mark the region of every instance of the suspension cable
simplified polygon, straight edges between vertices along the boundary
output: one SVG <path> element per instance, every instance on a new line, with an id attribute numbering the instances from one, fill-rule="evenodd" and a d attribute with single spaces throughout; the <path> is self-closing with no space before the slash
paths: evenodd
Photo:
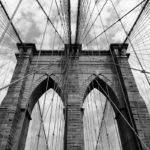
<path id="1" fill-rule="evenodd" d="M 61 25 L 63 29 L 65 37 L 66 37 L 66 34 L 64 25 L 61 15 L 58 5 L 57 0 L 55 0 L 55 3 L 57 8 L 58 14 L 60 18 L 61 22 Z"/>
<path id="2" fill-rule="evenodd" d="M 120 138 L 118 131 L 119 133 L 118 128 L 115 118 L 115 114 L 113 113 L 113 119 L 116 132 L 119 145 L 120 149 L 121 150 L 122 150 Z M 111 106 L 111 111 L 112 113 L 114 111 L 112 107 Z"/>
<path id="3" fill-rule="evenodd" d="M 141 16 L 142 15 L 144 10 L 145 10 L 145 6 L 146 7 L 148 2 L 150 1 L 148 0 L 146 0 L 146 1 L 143 7 L 142 8 L 142 9 L 137 18 L 134 24 L 127 35 L 126 39 L 124 40 L 124 44 L 126 42 L 128 38 L 131 34 L 131 33 L 135 27 L 135 26 L 139 20 Z"/>
<path id="4" fill-rule="evenodd" d="M 102 101 L 100 100 L 101 103 L 102 109 L 103 110 L 103 116 L 102 116 L 103 118 L 102 119 L 104 119 L 104 126 L 105 126 L 106 136 L 107 137 L 108 147 L 109 147 L 109 150 L 110 150 L 110 141 L 109 142 L 108 131 L 107 130 L 106 122 L 104 116 L 106 110 L 106 106 L 107 106 L 107 99 L 105 104 L 105 108 L 103 109 L 103 106 L 102 106 Z M 92 89 L 94 89 L 94 85 L 92 81 Z M 101 122 L 100 128 L 102 127 L 102 123 L 103 123 L 103 121 Z M 99 141 L 99 138 L 97 138 L 98 140 L 97 142 Z M 95 148 L 97 148 L 97 144 Z M 96 130 L 95 131 L 96 132 Z M 94 117 L 93 118 L 94 118 Z M 94 122 L 94 121 L 93 121 Z M 100 130 L 99 131 L 100 131 Z M 100 132 L 99 132 L 100 133 Z M 96 134 L 96 133 L 95 134 Z"/>
<path id="5" fill-rule="evenodd" d="M 101 100 L 100 100 L 100 103 L 101 103 L 102 113 L 103 115 L 102 115 L 101 122 L 99 126 L 99 132 L 98 132 L 98 137 L 96 142 L 96 147 L 95 147 L 95 150 L 97 150 L 98 149 L 98 143 L 101 136 L 100 137 L 101 129 L 102 129 L 102 124 L 104 120 L 104 114 L 106 113 L 106 105 L 107 105 L 107 99 L 103 108 L 103 106 Z M 99 94 L 100 95 L 100 94 Z M 100 97 L 101 97 L 101 96 Z"/>
<path id="6" fill-rule="evenodd" d="M 111 28 L 117 23 L 128 15 L 138 7 L 144 2 L 147 0 L 144 0 L 138 4 L 124 15 L 121 17 L 119 18 L 121 19 L 119 19 L 112 24 L 110 26 L 100 33 L 94 38 L 85 44 L 88 45 L 93 42 L 93 41 L 104 33 Z"/>
<path id="7" fill-rule="evenodd" d="M 41 120 L 40 127 L 38 135 L 38 139 L 39 139 L 41 128 L 42 127 L 43 128 L 44 136 L 46 143 L 47 150 L 50 150 L 48 146 L 48 141 L 45 130 L 43 119 L 41 110 L 39 102 L 37 103 L 38 105 L 39 110 L 38 108 L 40 117 Z M 38 148 L 39 140 L 38 140 L 36 149 L 38 150 Z"/>
<path id="8" fill-rule="evenodd" d="M 94 6 L 90 14 L 90 16 L 85 27 L 83 32 L 81 36 L 83 36 L 86 31 L 86 29 L 87 29 L 93 14 L 94 10 L 96 6 L 96 4 L 98 0 L 95 0 L 94 2 Z"/>
<path id="9" fill-rule="evenodd" d="M 55 150 L 57 149 L 58 143 L 57 145 L 58 141 L 58 140 L 60 136 L 61 131 L 60 133 L 61 129 L 61 125 L 62 127 L 61 123 L 62 125 L 61 116 L 61 109 L 64 109 L 60 107 L 62 106 L 61 105 L 59 100 L 59 109 L 58 113 L 57 126 L 57 131 L 59 132 L 55 132 L 57 133 L 55 134 L 59 136 L 56 136 L 56 140 L 55 144 L 56 142 L 54 149 Z"/>
<path id="10" fill-rule="evenodd" d="M 57 96 L 55 109 L 55 113 L 54 118 L 55 118 L 53 131 L 52 136 L 53 137 L 52 140 L 52 150 L 53 150 L 54 144 L 54 140 L 55 136 L 54 138 L 55 134 L 56 126 L 57 121 L 56 123 L 57 120 L 56 115 L 58 104 L 58 94 Z M 55 150 L 55 149 L 54 148 L 54 150 Z"/>
<path id="11" fill-rule="evenodd" d="M 101 135 L 100 137 L 99 135 L 101 131 L 100 132 L 101 128 L 104 115 L 104 111 L 105 110 L 101 110 L 103 111 L 102 115 L 103 114 L 102 118 L 101 119 L 101 123 L 98 116 L 99 112 L 98 111 L 97 101 L 96 103 L 97 100 L 94 100 L 95 105 L 96 107 L 97 117 L 99 129 L 98 132 L 99 130 L 98 134 L 96 144 L 95 150 L 97 150 L 99 142 L 99 138 L 100 139 L 101 145 L 102 150 L 103 150 L 103 147 Z M 101 108 L 102 108 L 102 104 L 101 99 L 102 101 L 101 96 L 99 92 L 100 100 Z M 106 106 L 106 102 L 107 102 L 106 100 L 105 104 Z M 104 107 L 105 109 L 105 106 Z"/>
<path id="12" fill-rule="evenodd" d="M 17 5 L 17 6 L 14 11 L 10 19 L 9 20 L 8 24 L 7 25 L 0 38 L 0 43 L 1 43 L 7 31 L 12 23 L 12 21 L 14 18 L 23 0 L 20 0 Z"/>
<path id="13" fill-rule="evenodd" d="M 6 15 L 6 16 L 10 22 L 10 23 L 12 27 L 15 32 L 15 33 L 17 36 L 21 44 L 22 43 L 23 43 L 19 34 L 14 25 L 10 19 L 10 18 L 5 8 L 5 6 L 4 6 L 2 1 L 0 1 L 0 4 L 2 8 Z"/>
<path id="14" fill-rule="evenodd" d="M 71 28 L 71 7 L 70 0 L 68 0 L 68 21 L 69 31 L 69 35 L 68 33 L 69 37 L 69 44 L 71 45 L 72 42 L 71 37 L 71 31 L 72 33 Z"/>
<path id="15" fill-rule="evenodd" d="M 41 9 L 46 16 L 48 20 L 54 29 L 55 31 L 58 35 L 60 39 L 63 43 L 64 45 L 65 42 L 64 41 L 58 32 L 56 28 L 51 20 L 45 11 L 43 7 L 39 1 L 40 0 L 36 0 L 36 1 L 39 5 Z"/>
<path id="16" fill-rule="evenodd" d="M 128 38 L 128 34 L 127 31 L 126 31 L 124 26 L 120 18 L 115 6 L 114 7 L 114 2 L 113 4 L 112 0 L 110 0 L 115 11 L 118 17 L 124 31 L 127 36 L 129 41 L 132 48 L 139 63 L 143 71 L 144 69 L 140 60 L 137 54 L 131 41 L 129 37 Z M 144 73 L 145 76 L 147 81 L 149 84 L 150 86 L 150 82 L 148 78 L 147 74 Z"/>
<path id="17" fill-rule="evenodd" d="M 90 32 L 95 23 L 101 13 L 102 12 L 108 1 L 108 0 L 106 0 L 102 7 L 101 10 L 98 12 L 98 14 L 91 25 L 85 36 L 82 38 L 82 42 L 84 42 L 85 39 L 85 40 L 90 31 Z M 86 45 L 88 45 L 87 43 Z M 96 38 L 97 36 L 95 38 Z M 96 3 L 96 2 L 95 2 Z M 96 5 L 96 4 L 95 5 Z"/>

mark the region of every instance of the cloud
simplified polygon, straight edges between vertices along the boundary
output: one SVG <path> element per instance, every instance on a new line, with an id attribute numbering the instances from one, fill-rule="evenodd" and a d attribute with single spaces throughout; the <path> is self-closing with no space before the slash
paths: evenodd
<path id="1" fill-rule="evenodd" d="M 21 34 L 23 39 L 24 39 L 24 42 L 31 42 L 36 43 L 36 46 L 39 50 L 39 48 L 43 34 L 46 22 L 47 22 L 47 18 L 37 3 L 36 0 L 35 1 L 25 0 L 27 1 L 23 1 L 13 21 L 17 29 L 20 33 Z M 51 12 L 50 18 L 52 21 L 55 27 L 56 27 L 57 23 L 60 24 L 60 19 L 58 15 L 56 4 L 53 1 Z M 50 33 L 53 32 L 54 34 L 54 30 L 52 27 L 51 23 L 48 23 L 49 29 L 52 31 L 47 31 L 47 35 L 49 33 L 49 37 L 47 36 L 45 38 L 45 46 L 43 46 L 43 49 L 51 49 L 52 45 L 53 38 L 50 37 L 51 34 Z M 40 1 L 40 2 L 42 5 L 47 14 L 49 13 L 49 10 L 51 3 L 50 1 Z M 16 7 L 16 5 L 8 0 L 6 0 L 7 5 L 10 6 Z M 59 25 L 57 30 L 59 31 L 60 34 L 61 27 Z M 14 10 L 15 9 L 10 9 L 11 13 L 10 14 L 10 17 Z M 19 2 L 16 0 L 16 4 L 17 3 Z M 55 44 L 58 43 L 57 41 Z M 57 40 L 59 39 L 57 38 L 56 38 Z M 58 36 L 57 34 L 56 36 Z M 58 5 L 58 2 L 57 3 Z"/>
<path id="2" fill-rule="evenodd" d="M 112 38 L 113 42 L 115 43 L 119 42 L 120 44 L 126 37 L 126 35 L 124 31 L 120 30 L 121 31 L 117 31 L 116 33 Z"/>

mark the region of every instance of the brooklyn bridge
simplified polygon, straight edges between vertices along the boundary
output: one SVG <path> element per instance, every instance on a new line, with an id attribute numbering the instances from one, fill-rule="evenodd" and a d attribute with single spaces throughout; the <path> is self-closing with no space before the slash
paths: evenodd
<path id="1" fill-rule="evenodd" d="M 42 0 L 0 0 L 0 87 L 0 150 L 150 150 L 150 0 Z"/>

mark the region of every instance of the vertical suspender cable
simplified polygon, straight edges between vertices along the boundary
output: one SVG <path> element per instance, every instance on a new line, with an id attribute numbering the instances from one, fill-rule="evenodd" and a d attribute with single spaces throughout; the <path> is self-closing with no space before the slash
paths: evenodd
<path id="1" fill-rule="evenodd" d="M 69 43 L 71 46 L 71 40 L 72 42 L 71 37 L 71 7 L 70 0 L 68 0 L 68 21 L 69 31 L 69 35 L 68 33 L 69 37 Z"/>
<path id="2" fill-rule="evenodd" d="M 78 4 L 77 17 L 76 30 L 75 44 L 78 44 L 79 42 L 79 36 L 78 38 L 80 29 L 79 30 L 80 27 L 80 22 L 81 24 L 80 20 L 81 21 L 80 19 L 81 15 L 80 17 L 81 13 L 81 10 L 80 12 L 81 6 L 81 1 L 83 0 L 78 0 Z"/>

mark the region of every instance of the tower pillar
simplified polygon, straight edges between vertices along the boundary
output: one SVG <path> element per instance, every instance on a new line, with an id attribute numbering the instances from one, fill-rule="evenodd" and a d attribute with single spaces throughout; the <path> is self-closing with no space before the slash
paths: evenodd
<path id="1" fill-rule="evenodd" d="M 35 48 L 33 44 L 28 44 L 22 45 L 18 44 L 19 54 L 16 54 L 17 62 L 13 76 L 11 82 L 13 84 L 10 84 L 7 94 L 2 102 L 1 106 L 0 107 L 0 149 L 3 150 L 24 150 L 27 132 L 25 132 L 24 134 L 25 129 L 27 131 L 28 129 L 28 125 L 31 118 L 29 113 L 26 107 L 22 106 L 21 103 L 23 97 L 22 95 L 24 92 L 24 86 L 26 79 L 21 77 L 23 77 L 27 75 L 28 69 L 30 65 L 30 62 L 33 56 L 33 52 Z"/>
<path id="2" fill-rule="evenodd" d="M 64 93 L 64 99 L 66 106 L 65 116 L 66 120 L 65 133 L 65 150 L 84 150 L 83 122 L 83 113 L 81 108 L 82 106 L 82 98 L 80 94 L 79 79 L 79 57 L 81 49 L 81 45 L 67 45 L 65 46 L 65 50 L 66 54 L 64 56 L 64 64 L 62 68 L 63 78 L 62 80 L 63 84 L 62 89 Z"/>

